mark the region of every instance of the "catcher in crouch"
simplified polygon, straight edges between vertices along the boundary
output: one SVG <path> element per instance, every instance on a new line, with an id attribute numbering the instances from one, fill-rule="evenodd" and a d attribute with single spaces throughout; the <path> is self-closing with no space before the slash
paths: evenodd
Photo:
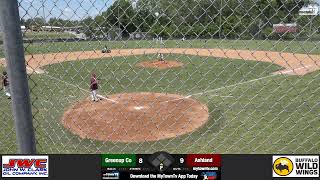
<path id="1" fill-rule="evenodd" d="M 102 53 L 111 53 L 111 49 L 109 48 L 105 45 L 106 46 L 102 49 Z"/>
<path id="2" fill-rule="evenodd" d="M 163 53 L 158 53 L 158 61 L 163 62 L 165 62 Z"/>
<path id="3" fill-rule="evenodd" d="M 90 84 L 91 96 L 91 100 L 96 102 L 100 100 L 101 99 L 97 97 L 98 85 L 98 81 L 95 73 L 93 73 L 91 77 Z"/>

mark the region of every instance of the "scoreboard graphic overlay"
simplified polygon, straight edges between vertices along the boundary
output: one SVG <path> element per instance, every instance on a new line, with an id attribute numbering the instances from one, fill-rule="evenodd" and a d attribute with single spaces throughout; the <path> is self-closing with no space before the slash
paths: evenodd
<path id="1" fill-rule="evenodd" d="M 108 154 L 102 155 L 101 178 L 104 179 L 187 179 L 216 180 L 221 179 L 221 156 L 214 154 L 171 154 L 164 152 L 159 152 L 152 154 Z"/>

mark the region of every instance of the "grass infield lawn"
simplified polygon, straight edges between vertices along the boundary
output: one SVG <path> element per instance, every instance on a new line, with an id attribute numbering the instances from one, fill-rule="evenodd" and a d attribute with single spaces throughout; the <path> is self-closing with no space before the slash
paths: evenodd
<path id="1" fill-rule="evenodd" d="M 48 74 L 31 75 L 29 82 L 33 107 L 34 123 L 37 139 L 37 146 L 39 153 L 141 153 L 150 153 L 162 150 L 174 153 L 272 153 L 318 153 L 320 149 L 318 138 L 320 134 L 319 102 L 320 92 L 320 72 L 318 71 L 302 76 L 271 75 L 282 68 L 273 64 L 260 62 L 211 58 L 182 55 L 174 55 L 165 57 L 171 60 L 177 59 L 185 64 L 183 68 L 177 68 L 161 70 L 140 68 L 135 66 L 139 61 L 156 59 L 156 55 L 148 55 L 146 56 L 138 56 L 107 58 L 98 60 L 66 62 L 59 64 L 54 64 L 44 67 Z M 152 142 L 136 143 L 103 142 L 79 138 L 61 125 L 61 117 L 66 108 L 72 104 L 88 97 L 89 93 L 73 86 L 78 86 L 84 89 L 89 89 L 88 84 L 91 71 L 96 71 L 100 79 L 100 94 L 104 95 L 127 92 L 165 92 L 179 94 L 186 96 L 190 95 L 208 106 L 210 115 L 209 120 L 205 125 L 193 132 L 175 138 Z M 2 114 L 0 121 L 5 123 L 0 132 L 0 153 L 16 153 L 14 126 L 10 109 L 10 101 L 6 99 L 2 92 L 0 104 Z"/>
<path id="2" fill-rule="evenodd" d="M 25 44 L 25 54 L 38 54 L 56 52 L 85 51 L 94 50 L 99 51 L 106 45 L 112 49 L 141 48 L 158 48 L 162 47 L 169 48 L 211 48 L 234 49 L 257 50 L 288 52 L 311 54 L 320 54 L 320 46 L 319 42 L 313 41 L 281 41 L 259 40 L 218 40 L 213 39 L 209 40 L 188 40 L 184 41 L 178 40 L 170 40 L 164 41 L 164 45 L 159 42 L 156 42 L 151 40 L 119 41 L 91 41 L 69 42 L 41 43 L 29 44 Z M 0 57 L 4 57 L 3 51 L 4 50 L 0 49 Z"/>

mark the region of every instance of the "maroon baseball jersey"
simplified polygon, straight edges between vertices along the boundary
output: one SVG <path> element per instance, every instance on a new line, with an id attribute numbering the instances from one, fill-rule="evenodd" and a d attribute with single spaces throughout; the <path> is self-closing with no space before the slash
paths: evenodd
<path id="1" fill-rule="evenodd" d="M 8 86 L 9 84 L 8 76 L 3 76 L 3 86 Z"/>
<path id="2" fill-rule="evenodd" d="M 97 90 L 98 88 L 98 83 L 96 77 L 91 77 L 91 81 L 89 82 L 91 82 L 90 87 L 91 90 Z"/>

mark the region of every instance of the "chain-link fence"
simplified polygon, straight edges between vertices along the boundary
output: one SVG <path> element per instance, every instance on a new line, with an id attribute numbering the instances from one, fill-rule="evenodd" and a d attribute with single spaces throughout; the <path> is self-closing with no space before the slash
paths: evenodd
<path id="1" fill-rule="evenodd" d="M 19 0 L 18 4 L 32 110 L 37 152 L 42 153 L 149 153 L 162 150 L 175 153 L 320 153 L 320 147 L 320 53 L 319 36 L 320 19 L 318 10 L 320 1 L 284 0 L 133 0 L 43 0 L 39 1 L 27 0 Z M 7 92 L 0 94 L 0 153 L 16 153 L 17 149 L 14 121 Z M 8 70 L 3 43 L 0 39 L 0 70 L 4 71 Z M 2 76 L 3 86 L 6 78 Z M 8 81 L 10 87 L 10 75 Z"/>

